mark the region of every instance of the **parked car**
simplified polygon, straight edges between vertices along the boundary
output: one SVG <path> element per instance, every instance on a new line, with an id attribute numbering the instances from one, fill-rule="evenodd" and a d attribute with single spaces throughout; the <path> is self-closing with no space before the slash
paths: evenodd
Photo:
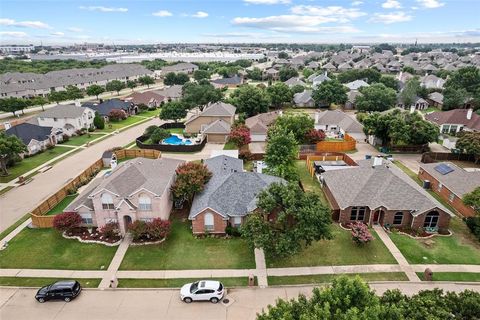
<path id="1" fill-rule="evenodd" d="M 209 301 L 213 303 L 218 303 L 223 297 L 225 293 L 224 287 L 222 283 L 218 281 L 206 280 L 202 280 L 195 282 L 186 284 L 181 288 L 180 292 L 180 296 L 181 300 L 187 303 L 191 303 L 193 301 Z"/>
<path id="2" fill-rule="evenodd" d="M 45 286 L 39 289 L 35 297 L 38 302 L 42 303 L 49 300 L 56 300 L 54 299 L 63 300 L 68 303 L 79 295 L 82 289 L 80 283 L 77 281 L 71 280 L 66 281 L 62 281 L 56 282 L 50 285 Z"/>

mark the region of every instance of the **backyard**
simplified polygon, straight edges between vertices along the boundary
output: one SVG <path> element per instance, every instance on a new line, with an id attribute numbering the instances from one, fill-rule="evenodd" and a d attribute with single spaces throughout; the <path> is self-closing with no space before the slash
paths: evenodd
<path id="1" fill-rule="evenodd" d="M 324 240 L 313 242 L 312 245 L 304 249 L 299 253 L 290 257 L 275 260 L 267 259 L 267 266 L 271 268 L 290 267 L 326 266 L 333 265 L 354 265 L 377 264 L 398 264 L 394 258 L 372 228 L 370 230 L 375 239 L 362 247 L 353 242 L 349 231 L 344 230 L 337 224 L 332 224 L 333 240 Z"/>
<path id="2" fill-rule="evenodd" d="M 0 268 L 52 269 L 81 270 L 96 270 L 107 269 L 110 262 L 118 247 L 110 247 L 98 244 L 85 244 L 75 240 L 70 240 L 63 238 L 59 231 L 52 229 L 30 229 L 26 228 L 8 243 L 8 247 L 0 252 Z"/>
<path id="3" fill-rule="evenodd" d="M 172 217 L 172 230 L 166 241 L 160 244 L 130 247 L 125 256 L 120 267 L 121 270 L 174 270 L 197 269 L 242 269 L 255 268 L 255 264 L 253 252 L 243 239 L 235 238 L 226 239 L 209 237 L 201 239 L 196 239 L 192 234 L 189 221 L 183 221 L 177 217 Z"/>
<path id="4" fill-rule="evenodd" d="M 311 176 L 307 169 L 306 162 L 307 161 L 301 160 L 297 161 L 296 162 L 296 166 L 298 175 L 301 182 L 306 192 L 307 191 L 313 192 L 317 194 L 319 194 L 318 195 L 323 203 L 328 206 L 328 202 L 323 192 L 319 183 L 315 178 Z"/>

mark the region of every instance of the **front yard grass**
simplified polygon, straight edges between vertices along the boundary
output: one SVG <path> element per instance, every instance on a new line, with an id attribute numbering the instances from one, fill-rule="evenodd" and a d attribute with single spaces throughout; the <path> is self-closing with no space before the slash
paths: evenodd
<path id="1" fill-rule="evenodd" d="M 253 252 L 244 240 L 239 238 L 221 239 L 223 238 L 212 238 L 196 239 L 193 235 L 188 221 L 184 222 L 177 218 L 172 218 L 172 229 L 170 235 L 163 243 L 155 245 L 133 246 L 129 247 L 120 267 L 121 270 L 175 270 L 198 269 L 244 269 L 255 268 L 255 262 Z"/>
<path id="2" fill-rule="evenodd" d="M 68 141 L 61 144 L 65 145 L 76 146 L 81 146 L 91 141 L 105 136 L 105 133 L 94 133 L 96 134 L 89 133 L 85 133 L 85 134 L 78 136 L 74 136 L 70 137 Z"/>
<path id="3" fill-rule="evenodd" d="M 138 115 L 144 117 L 151 117 L 158 116 L 160 112 L 161 109 L 156 109 L 154 110 L 148 110 L 139 112 Z"/>
<path id="4" fill-rule="evenodd" d="M 229 141 L 230 142 L 225 143 L 223 150 L 238 150 L 238 147 L 233 142 Z"/>
<path id="5" fill-rule="evenodd" d="M 115 121 L 107 122 L 105 123 L 105 127 L 103 130 L 99 130 L 96 132 L 102 133 L 100 132 L 109 133 L 118 130 L 130 125 L 136 124 L 143 121 L 147 121 L 147 118 L 146 118 L 142 116 L 138 116 L 132 115 L 134 116 L 130 116 L 124 120 L 113 122 Z"/>
<path id="6" fill-rule="evenodd" d="M 28 287 L 42 287 L 53 283 L 57 281 L 65 280 L 69 280 L 71 279 L 51 278 L 29 277 L 0 277 L 0 286 Z M 87 288 L 95 288 L 99 286 L 101 279 L 97 279 L 82 278 L 76 279 L 81 285 L 82 287 Z"/>
<path id="7" fill-rule="evenodd" d="M 74 240 L 65 239 L 59 232 L 53 229 L 30 229 L 26 228 L 8 243 L 8 247 L 0 252 L 0 268 L 52 269 L 83 270 L 100 270 L 102 266 L 106 270 L 118 247 L 110 247 L 99 244 L 87 244 Z"/>
<path id="8" fill-rule="evenodd" d="M 79 195 L 77 194 L 71 194 L 73 195 L 68 195 L 53 208 L 46 213 L 46 215 L 55 215 L 63 212 L 63 210 Z"/>
<path id="9" fill-rule="evenodd" d="M 8 168 L 9 176 L 0 176 L 0 183 L 6 183 L 23 175 L 27 172 L 41 165 L 50 160 L 67 152 L 73 150 L 67 147 L 57 146 L 52 149 L 46 150 L 43 152 L 24 159 L 16 164 L 12 167 Z"/>
<path id="10" fill-rule="evenodd" d="M 433 281 L 455 281 L 476 282 L 480 282 L 480 273 L 457 272 L 433 272 L 432 282 Z M 425 281 L 423 272 L 417 272 L 417 276 L 423 281 Z"/>
<path id="11" fill-rule="evenodd" d="M 179 288 L 188 283 L 194 282 L 200 280 L 200 278 L 177 278 L 173 279 L 119 279 L 119 283 L 118 287 L 123 288 Z M 229 287 L 233 287 L 248 286 L 248 277 L 233 277 L 231 278 L 202 278 L 201 280 L 208 280 L 210 279 L 222 282 L 224 286 Z M 256 277 L 255 279 L 255 286 L 256 284 Z"/>
<path id="12" fill-rule="evenodd" d="M 293 276 L 268 276 L 268 285 L 287 285 L 310 284 L 314 284 L 327 283 L 331 282 L 336 278 L 342 276 L 352 277 L 359 276 L 366 281 L 408 281 L 408 278 L 405 273 L 401 272 L 387 272 L 383 273 L 371 273 L 349 274 L 327 274 L 315 275 Z"/>
<path id="13" fill-rule="evenodd" d="M 480 264 L 480 245 L 477 241 L 473 239 L 465 223 L 458 218 L 452 218 L 449 228 L 453 231 L 453 235 L 449 237 L 435 237 L 425 240 L 421 240 L 413 239 L 407 236 L 396 233 L 391 233 L 390 236 L 392 240 L 405 257 L 409 263 L 416 264 Z"/>
<path id="14" fill-rule="evenodd" d="M 298 175 L 301 182 L 306 192 L 307 191 L 313 192 L 319 195 L 321 200 L 325 205 L 329 206 L 327 199 L 317 179 L 311 176 L 307 169 L 306 161 L 302 160 L 298 160 L 300 161 L 296 161 L 296 166 Z"/>
<path id="15" fill-rule="evenodd" d="M 335 237 L 331 240 L 324 240 L 313 242 L 312 245 L 304 249 L 299 253 L 290 257 L 275 260 L 267 259 L 267 266 L 271 268 L 292 267 L 326 266 L 331 265 L 354 265 L 377 264 L 397 264 L 397 262 L 385 246 L 373 229 L 369 229 L 374 237 L 374 240 L 363 246 L 359 246 L 352 241 L 350 232 L 342 229 L 338 224 L 332 224 L 332 232 Z"/>

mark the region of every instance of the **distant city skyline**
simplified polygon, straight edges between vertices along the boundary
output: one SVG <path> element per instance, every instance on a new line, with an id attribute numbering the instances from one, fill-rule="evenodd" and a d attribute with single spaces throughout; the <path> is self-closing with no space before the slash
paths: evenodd
<path id="1" fill-rule="evenodd" d="M 111 44 L 198 43 L 238 43 L 242 42 L 321 43 L 377 43 L 382 42 L 421 43 L 480 42 L 480 23 L 477 16 L 480 11 L 480 0 L 370 0 L 359 1 L 269 0 L 188 0 L 169 0 L 165 1 L 135 0 L 102 1 L 56 0 L 3 0 L 0 6 L 0 40 L 2 44 L 20 44 L 49 45 L 91 42 Z"/>

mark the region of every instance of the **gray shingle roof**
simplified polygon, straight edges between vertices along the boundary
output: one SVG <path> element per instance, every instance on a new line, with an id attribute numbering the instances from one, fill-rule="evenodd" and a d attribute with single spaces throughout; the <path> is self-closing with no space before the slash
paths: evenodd
<path id="1" fill-rule="evenodd" d="M 235 115 L 236 107 L 230 104 L 222 102 L 217 102 L 208 105 L 204 108 L 202 112 L 198 114 L 193 116 L 184 123 L 188 123 L 199 117 L 205 116 L 212 117 L 226 117 Z"/>
<path id="2" fill-rule="evenodd" d="M 243 216 L 256 209 L 257 195 L 264 189 L 274 182 L 283 183 L 283 179 L 277 177 L 251 172 L 243 172 L 243 161 L 238 159 L 222 155 L 205 160 L 205 164 L 212 173 L 212 177 L 202 192 L 196 195 L 193 201 L 189 217 L 191 219 L 206 208 L 210 208 L 214 210 L 224 217 L 235 216 Z"/>
<path id="3" fill-rule="evenodd" d="M 73 105 L 60 105 L 49 109 L 37 115 L 37 117 L 42 118 L 73 118 L 73 119 L 81 117 L 87 108 Z"/>
<path id="4" fill-rule="evenodd" d="M 307 103 L 313 100 L 312 95 L 312 90 L 305 90 L 305 91 L 298 93 L 297 92 L 294 96 L 294 103 L 297 104 Z"/>
<path id="5" fill-rule="evenodd" d="M 218 119 L 212 123 L 207 126 L 203 131 L 203 133 L 211 134 L 214 133 L 228 134 L 231 130 L 231 125 L 223 120 L 222 119 Z"/>
<path id="6" fill-rule="evenodd" d="M 337 125 L 348 133 L 348 132 L 353 133 L 363 133 L 363 126 L 357 121 L 345 113 L 341 111 L 337 110 L 326 110 L 328 111 L 318 112 L 318 119 L 316 124 L 321 125 Z"/>
<path id="7" fill-rule="evenodd" d="M 22 123 L 12 127 L 5 131 L 7 135 L 12 135 L 16 136 L 26 145 L 28 145 L 32 139 L 42 142 L 41 141 L 47 140 L 49 136 L 52 132 L 52 127 L 44 127 L 29 123 Z"/>

